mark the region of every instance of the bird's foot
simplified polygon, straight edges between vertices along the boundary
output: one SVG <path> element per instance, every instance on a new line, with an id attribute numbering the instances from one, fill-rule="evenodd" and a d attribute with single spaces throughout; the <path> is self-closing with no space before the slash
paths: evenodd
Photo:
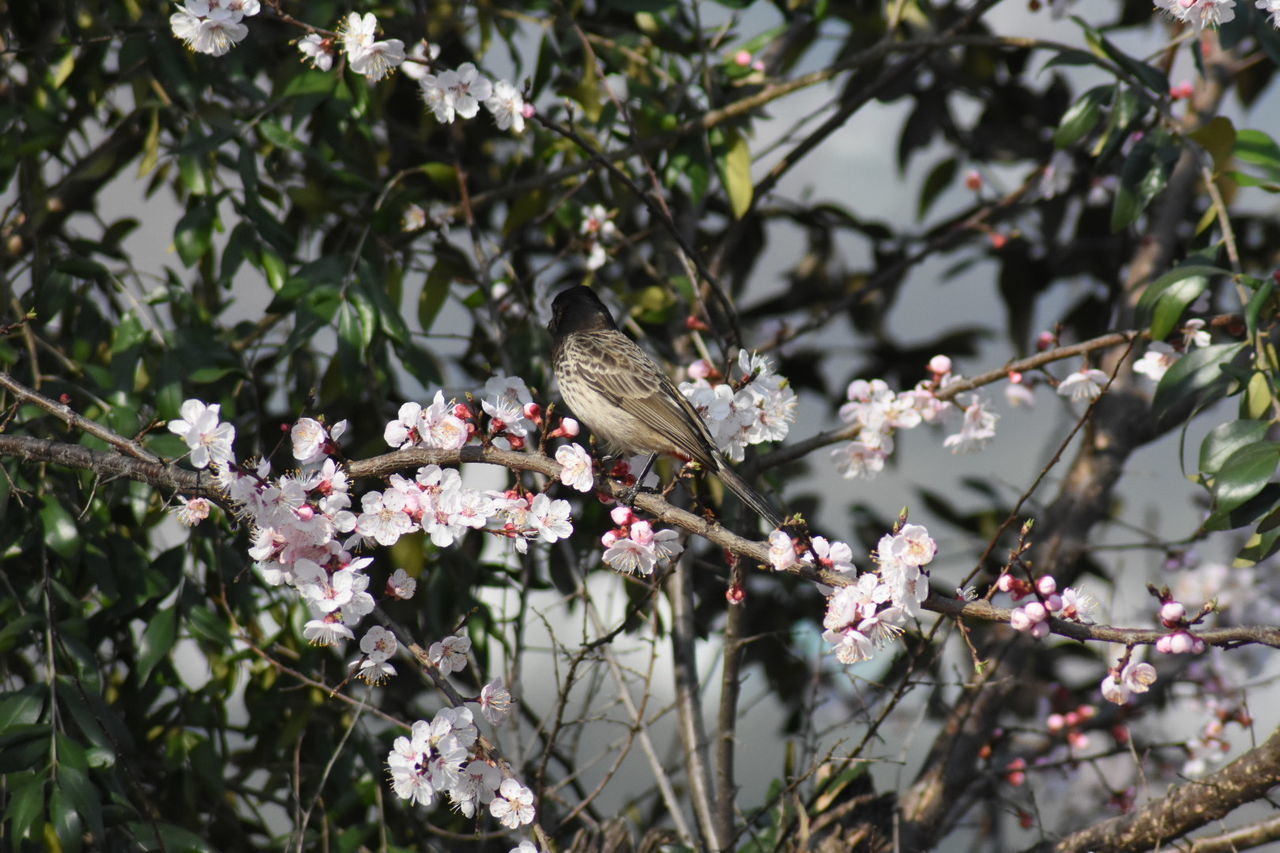
<path id="1" fill-rule="evenodd" d="M 620 502 L 629 507 L 634 507 L 635 500 L 639 494 L 644 493 L 657 494 L 658 490 L 652 487 L 642 486 L 639 482 L 635 482 L 625 488 L 618 496 Z"/>

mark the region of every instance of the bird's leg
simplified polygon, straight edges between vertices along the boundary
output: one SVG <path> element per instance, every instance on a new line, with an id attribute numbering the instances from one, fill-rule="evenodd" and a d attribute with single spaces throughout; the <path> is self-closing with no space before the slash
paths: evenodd
<path id="1" fill-rule="evenodd" d="M 624 491 L 620 497 L 627 506 L 633 506 L 635 498 L 642 488 L 642 484 L 644 479 L 650 471 L 656 459 L 658 453 L 652 453 L 647 460 L 640 473 L 636 478 L 634 483 Z"/>

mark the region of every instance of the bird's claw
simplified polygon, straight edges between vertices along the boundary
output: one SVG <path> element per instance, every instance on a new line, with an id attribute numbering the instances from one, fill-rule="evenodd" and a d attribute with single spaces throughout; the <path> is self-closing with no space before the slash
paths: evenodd
<path id="1" fill-rule="evenodd" d="M 627 487 L 618 495 L 618 499 L 626 506 L 634 508 L 634 502 L 638 495 L 643 492 L 650 493 L 656 493 L 657 490 L 650 487 L 644 487 L 638 482 Z"/>

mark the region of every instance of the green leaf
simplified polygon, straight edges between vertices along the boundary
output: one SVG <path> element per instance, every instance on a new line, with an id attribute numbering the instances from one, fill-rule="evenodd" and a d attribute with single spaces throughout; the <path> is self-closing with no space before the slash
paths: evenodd
<path id="1" fill-rule="evenodd" d="M 1170 88 L 1167 76 L 1157 68 L 1135 59 L 1105 38 L 1099 31 L 1088 25 L 1082 19 L 1073 16 L 1072 20 L 1082 27 L 1085 33 L 1086 41 L 1095 52 L 1106 57 L 1142 84 L 1153 94 L 1159 97 L 1166 96 Z"/>
<path id="2" fill-rule="evenodd" d="M 182 183 L 189 193 L 194 196 L 201 196 L 209 194 L 211 190 L 211 185 L 203 157 L 194 153 L 184 153 L 178 157 L 179 169 L 179 175 Z"/>
<path id="3" fill-rule="evenodd" d="M 34 772 L 9 774 L 5 778 L 9 803 L 4 816 L 10 827 L 5 835 L 15 841 L 34 839 L 33 827 L 43 823 L 44 789 L 43 779 Z"/>
<path id="4" fill-rule="evenodd" d="M 1280 146 L 1267 134 L 1259 130 L 1245 129 L 1239 131 L 1235 139 L 1234 157 L 1238 160 L 1261 166 L 1270 176 L 1272 180 L 1280 181 Z"/>
<path id="5" fill-rule="evenodd" d="M 147 821 L 133 821 L 126 825 L 131 835 L 145 845 L 146 849 L 159 849 L 183 851 L 183 853 L 219 853 L 207 841 L 187 830 L 169 823 L 158 823 Z"/>
<path id="6" fill-rule="evenodd" d="M 258 265 L 266 277 L 268 285 L 272 290 L 277 292 L 282 288 L 287 277 L 287 267 L 281 256 L 271 249 L 263 247 L 258 256 Z"/>
<path id="7" fill-rule="evenodd" d="M 226 624 L 216 611 L 206 606 L 198 605 L 191 608 L 187 615 L 187 626 L 192 636 L 205 642 L 224 647 L 231 645 L 231 637 Z"/>
<path id="8" fill-rule="evenodd" d="M 1246 307 L 1245 315 L 1248 334 L 1251 339 L 1258 334 L 1258 321 L 1265 307 L 1270 301 L 1275 290 L 1276 282 L 1275 277 L 1268 277 L 1264 279 L 1252 279 L 1246 283 L 1253 285 L 1254 291 Z"/>
<path id="9" fill-rule="evenodd" d="M 724 185 L 729 198 L 731 210 L 735 219 L 741 219 L 751 207 L 754 188 L 751 177 L 751 157 L 749 148 L 744 138 L 737 131 L 726 131 L 725 136 L 726 145 L 723 155 L 716 159 Z"/>
<path id="10" fill-rule="evenodd" d="M 36 613 L 28 612 L 11 618 L 0 625 L 0 654 L 8 653 L 14 648 L 19 639 L 42 622 L 42 618 Z M 0 730 L 3 730 L 3 720 L 4 714 L 0 710 Z M 0 696 L 0 708 L 3 707 L 4 698 Z M 0 487 L 4 486 L 4 482 L 0 482 Z M 0 506 L 1 513 L 4 507 Z"/>
<path id="11" fill-rule="evenodd" d="M 1179 152 L 1164 136 L 1154 135 L 1145 137 L 1134 146 L 1122 168 L 1111 219 L 1111 228 L 1113 232 L 1119 231 L 1133 224 L 1150 203 L 1165 187 Z"/>
<path id="12" fill-rule="evenodd" d="M 82 849 L 84 828 L 78 809 L 71 803 L 71 799 L 63 789 L 55 786 L 50 797 L 50 821 L 63 851 L 78 851 Z"/>
<path id="13" fill-rule="evenodd" d="M 1231 363 L 1246 347 L 1245 343 L 1215 345 L 1196 349 L 1172 365 L 1158 384 L 1152 405 L 1153 416 L 1160 422 L 1184 407 L 1198 408 L 1224 395 L 1232 380 L 1230 375 L 1222 369 Z"/>
<path id="14" fill-rule="evenodd" d="M 137 668 L 138 679 L 142 683 L 147 682 L 157 665 L 168 656 L 175 642 L 177 630 L 177 606 L 170 607 L 160 607 L 148 623 L 143 633 L 138 653 Z"/>
<path id="15" fill-rule="evenodd" d="M 1092 131 L 1101 117 L 1101 107 L 1111 96 L 1115 86 L 1106 85 L 1093 88 L 1083 95 L 1064 112 L 1053 139 L 1056 148 L 1065 148 L 1071 146 Z"/>
<path id="16" fill-rule="evenodd" d="M 1263 441 L 1241 447 L 1229 456 L 1218 471 L 1214 481 L 1213 492 L 1216 510 L 1230 511 L 1261 492 L 1273 476 L 1280 461 L 1280 442 Z"/>
<path id="17" fill-rule="evenodd" d="M 29 685 L 16 692 L 0 695 L 0 733 L 4 733 L 13 727 L 37 724 L 41 718 L 45 700 L 49 694 L 47 687 L 36 685 Z"/>
<path id="18" fill-rule="evenodd" d="M 1250 419 L 1262 417 L 1272 410 L 1275 390 L 1269 375 L 1263 371 L 1259 370 L 1253 372 L 1247 380 L 1241 402 L 1241 417 Z"/>
<path id="19" fill-rule="evenodd" d="M 1229 271 L 1211 266 L 1195 264 L 1186 264 L 1168 272 L 1147 287 L 1140 298 L 1138 305 L 1138 321 L 1140 325 L 1150 322 L 1150 336 L 1153 341 L 1163 340 L 1177 325 L 1186 307 L 1194 301 L 1206 288 L 1212 275 L 1230 275 Z"/>
<path id="20" fill-rule="evenodd" d="M 1251 187 L 1258 187 L 1269 193 L 1280 193 L 1280 183 L 1251 175 L 1237 170 L 1228 170 L 1224 174 L 1240 186 Z"/>
<path id="21" fill-rule="evenodd" d="M 1259 494 L 1234 509 L 1215 509 L 1201 524 L 1201 531 L 1219 531 L 1236 529 L 1253 524 L 1280 506 L 1280 484 L 1267 483 Z"/>
<path id="22" fill-rule="evenodd" d="M 1218 425 L 1210 431 L 1201 444 L 1198 468 L 1201 473 L 1212 476 L 1218 472 L 1226 459 L 1239 450 L 1262 440 L 1269 427 L 1269 421 L 1242 419 Z"/>
<path id="23" fill-rule="evenodd" d="M 307 147 L 305 143 L 281 124 L 277 119 L 268 117 L 258 123 L 258 127 L 261 134 L 268 142 L 277 147 L 300 152 L 306 151 Z"/>
<path id="24" fill-rule="evenodd" d="M 1218 116 L 1188 135 L 1210 154 L 1213 161 L 1213 169 L 1215 174 L 1230 163 L 1236 140 L 1236 132 L 1231 120 L 1223 116 Z"/>
<path id="25" fill-rule="evenodd" d="M 142 178 L 151 173 L 158 164 L 160 153 L 159 141 L 160 125 L 160 112 L 157 108 L 150 111 L 150 119 L 148 131 L 142 146 L 143 155 L 139 163 L 137 177 Z"/>
<path id="26" fill-rule="evenodd" d="M 449 295 L 452 278 L 448 271 L 437 266 L 432 269 L 420 293 L 418 303 L 418 318 L 420 326 L 423 332 L 429 332 L 433 327 L 436 317 Z"/>
<path id="27" fill-rule="evenodd" d="M 1236 557 L 1237 564 L 1254 565 L 1274 555 L 1280 548 L 1280 529 L 1271 529 L 1264 532 L 1260 523 L 1259 530 L 1238 553 Z M 1277 514 L 1273 512 L 1271 518 Z"/>
<path id="28" fill-rule="evenodd" d="M 77 526 L 74 519 L 56 496 L 46 496 L 39 513 L 43 528 L 45 544 L 61 557 L 71 559 L 79 553 L 82 545 Z"/>
<path id="29" fill-rule="evenodd" d="M 307 69 L 290 79 L 281 95 L 287 98 L 305 96 L 328 95 L 334 90 L 337 78 L 334 74 L 313 69 Z"/>
<path id="30" fill-rule="evenodd" d="M 214 210 L 212 206 L 201 203 L 197 203 L 181 218 L 175 228 L 174 243 L 180 258 L 185 266 L 190 267 L 201 259 L 210 249 L 214 220 Z"/>
<path id="31" fill-rule="evenodd" d="M 86 753 L 86 760 L 93 766 L 109 766 L 115 763 L 115 754 L 118 744 L 121 749 L 127 749 L 132 743 L 125 730 L 125 740 L 118 740 L 122 732 L 118 719 L 98 696 L 85 692 L 67 676 L 60 676 L 58 681 L 59 691 L 59 706 L 64 712 L 68 712 L 80 730 L 83 739 L 93 746 Z"/>
<path id="32" fill-rule="evenodd" d="M 65 738 L 59 738 L 59 754 L 62 761 L 57 766 L 53 783 L 55 790 L 61 789 L 70 804 L 87 824 L 97 839 L 104 836 L 100 793 L 83 768 L 74 766 L 65 759 L 74 754 L 74 743 Z"/>
<path id="33" fill-rule="evenodd" d="M 1130 129 L 1144 112 L 1144 102 L 1130 86 L 1118 87 L 1110 105 L 1106 128 L 1099 135 L 1090 152 L 1100 163 L 1109 163 L 1113 156 L 1130 136 Z"/>
<path id="34" fill-rule="evenodd" d="M 922 185 L 918 206 L 917 219 L 924 219 L 929 209 L 940 195 L 953 181 L 958 169 L 958 162 L 956 158 L 950 157 L 941 161 L 932 169 Z"/>
<path id="35" fill-rule="evenodd" d="M 349 300 L 344 300 L 338 308 L 337 313 L 339 344 L 339 357 L 344 360 L 344 366 L 348 371 L 356 369 L 365 352 L 365 341 L 372 336 L 367 332 L 358 308 Z"/>

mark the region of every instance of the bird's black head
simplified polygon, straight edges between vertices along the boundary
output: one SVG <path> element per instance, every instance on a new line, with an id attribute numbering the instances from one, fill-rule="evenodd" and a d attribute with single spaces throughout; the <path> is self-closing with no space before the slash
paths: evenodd
<path id="1" fill-rule="evenodd" d="M 578 285 L 563 290 L 555 298 L 552 305 L 552 318 L 547 327 L 553 337 L 559 338 L 575 332 L 604 330 L 617 328 L 608 310 L 593 290 L 587 286 Z"/>

